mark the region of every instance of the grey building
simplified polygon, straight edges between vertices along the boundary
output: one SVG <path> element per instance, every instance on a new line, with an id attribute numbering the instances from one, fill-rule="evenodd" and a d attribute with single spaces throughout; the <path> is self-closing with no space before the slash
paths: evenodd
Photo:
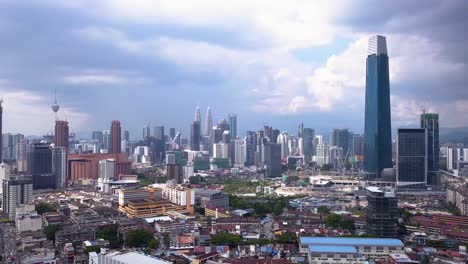
<path id="1" fill-rule="evenodd" d="M 220 191 L 214 190 L 200 189 L 196 189 L 194 190 L 195 194 L 195 205 L 204 208 L 208 205 L 211 206 L 217 207 L 228 208 L 229 206 L 229 195 Z"/>
<path id="2" fill-rule="evenodd" d="M 440 177 L 438 173 L 439 169 L 439 157 L 440 153 L 439 140 L 439 118 L 438 114 L 434 113 L 423 113 L 421 116 L 421 128 L 425 128 L 427 131 L 426 145 L 427 147 L 427 185 L 440 185 Z"/>
<path id="3" fill-rule="evenodd" d="M 263 158 L 262 160 L 266 170 L 266 176 L 269 177 L 281 177 L 282 175 L 281 162 L 281 144 L 273 143 L 267 143 L 263 145 Z"/>
<path id="4" fill-rule="evenodd" d="M 33 144 L 28 155 L 27 167 L 28 169 L 28 174 L 32 175 L 33 179 L 33 185 L 34 189 L 55 189 L 56 185 L 56 178 L 52 171 L 52 151 L 50 145 L 47 143 L 37 143 Z"/>
<path id="5" fill-rule="evenodd" d="M 63 189 L 67 187 L 67 153 L 65 148 L 63 147 L 54 147 L 52 150 L 52 172 L 55 176 L 56 186 L 54 186 L 58 189 Z"/>
<path id="6" fill-rule="evenodd" d="M 304 151 L 304 157 L 307 162 L 312 160 L 312 156 L 315 155 L 315 148 L 314 141 L 315 133 L 314 129 L 308 128 L 304 128 L 302 133 L 303 137 Z"/>
<path id="7" fill-rule="evenodd" d="M 229 126 L 231 133 L 231 138 L 234 139 L 237 137 L 237 115 L 235 114 L 230 114 L 229 117 Z"/>
<path id="8" fill-rule="evenodd" d="M 156 139 L 165 141 L 164 126 L 155 126 L 154 129 L 154 136 Z"/>
<path id="9" fill-rule="evenodd" d="M 366 187 L 366 196 L 368 204 L 366 210 L 366 220 L 367 232 L 382 238 L 396 238 L 398 235 L 398 217 L 399 219 L 398 201 L 394 191 L 392 190 L 375 187 Z"/>
<path id="10" fill-rule="evenodd" d="M 201 138 L 200 129 L 200 123 L 199 121 L 195 121 L 191 124 L 190 131 L 190 149 L 194 151 L 199 151 L 200 149 L 200 136 Z"/>
<path id="11" fill-rule="evenodd" d="M 426 129 L 416 128 L 418 129 L 398 129 L 397 144 L 397 185 L 400 187 L 410 186 L 415 187 L 425 187 L 427 182 L 427 168 Z"/>
<path id="12" fill-rule="evenodd" d="M 348 152 L 349 146 L 349 134 L 348 129 L 333 129 L 330 135 L 330 146 L 334 146 L 339 147 L 343 149 L 343 156 L 346 156 Z"/>

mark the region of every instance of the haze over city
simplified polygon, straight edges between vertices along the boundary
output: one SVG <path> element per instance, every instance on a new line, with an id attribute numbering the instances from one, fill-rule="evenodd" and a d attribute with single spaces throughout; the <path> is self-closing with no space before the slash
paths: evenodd
<path id="1" fill-rule="evenodd" d="M 195 108 L 199 104 L 203 115 L 209 105 L 215 122 L 231 113 L 238 114 L 238 129 L 242 135 L 249 129 L 260 129 L 265 123 L 292 133 L 300 122 L 325 133 L 336 127 L 346 127 L 358 133 L 363 133 L 364 109 L 365 63 L 368 37 L 377 34 L 386 35 L 389 47 L 391 103 L 393 128 L 415 125 L 422 108 L 439 113 L 442 127 L 466 127 L 468 106 L 466 39 L 466 1 L 425 1 L 423 6 L 419 1 L 393 1 L 376 4 L 371 1 L 247 1 L 233 3 L 222 1 L 200 1 L 182 4 L 162 1 L 0 1 L 0 58 L 0 92 L 5 100 L 4 132 L 38 135 L 52 133 L 54 116 L 50 109 L 56 91 L 61 106 L 60 117 L 69 121 L 71 131 L 87 136 L 92 129 L 108 129 L 111 120 L 120 120 L 124 129 L 129 130 L 132 138 L 140 138 L 142 126 L 148 124 L 175 127 L 187 137 Z"/>

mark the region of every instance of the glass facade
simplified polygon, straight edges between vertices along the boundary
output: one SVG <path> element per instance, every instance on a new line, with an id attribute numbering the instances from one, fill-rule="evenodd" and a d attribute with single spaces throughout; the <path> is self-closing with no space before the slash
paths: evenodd
<path id="1" fill-rule="evenodd" d="M 427 169 L 428 173 L 427 184 L 430 185 L 440 185 L 440 180 L 438 176 L 439 164 L 439 155 L 440 150 L 439 145 L 439 119 L 438 114 L 432 113 L 423 113 L 421 116 L 421 128 L 427 129 Z"/>
<path id="2" fill-rule="evenodd" d="M 368 55 L 366 69 L 365 118 L 364 151 L 364 171 L 371 179 L 379 176 L 383 169 L 393 167 L 392 160 L 391 122 L 390 105 L 389 65 L 385 48 L 385 53 L 376 53 Z"/>
<path id="3" fill-rule="evenodd" d="M 393 192 L 384 190 L 374 190 L 375 187 L 371 187 L 366 190 L 366 195 L 368 203 L 366 210 L 366 214 L 367 232 L 383 238 L 394 238 L 398 236 L 398 217 L 399 219 L 398 201 Z"/>
<path id="4" fill-rule="evenodd" d="M 397 181 L 399 186 L 419 184 L 425 185 L 427 181 L 427 162 L 426 139 L 426 129 L 398 129 L 397 152 Z"/>

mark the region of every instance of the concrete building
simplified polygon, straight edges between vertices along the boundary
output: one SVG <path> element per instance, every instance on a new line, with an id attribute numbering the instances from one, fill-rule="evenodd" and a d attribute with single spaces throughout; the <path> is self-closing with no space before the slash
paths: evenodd
<path id="1" fill-rule="evenodd" d="M 227 143 L 220 142 L 218 143 L 213 144 L 213 158 L 228 158 L 229 156 L 229 151 L 228 153 L 229 147 Z"/>
<path id="2" fill-rule="evenodd" d="M 308 237 L 302 236 L 299 240 L 300 253 L 308 254 L 310 262 L 308 263 L 362 263 L 362 258 L 367 259 L 386 258 L 391 254 L 399 254 L 404 253 L 404 245 L 402 241 L 398 239 L 388 238 L 357 238 L 335 237 Z M 337 252 L 344 255 L 335 260 L 333 258 Z M 359 254 L 363 257 L 361 258 L 356 254 Z M 346 261 L 349 255 L 350 260 Z M 334 247 L 336 251 L 332 251 Z M 325 253 L 331 253 L 329 255 Z"/>
<path id="3" fill-rule="evenodd" d="M 393 190 L 376 187 L 366 187 L 366 195 L 368 204 L 366 210 L 367 233 L 373 234 L 383 238 L 394 238 L 398 236 L 398 217 L 399 219 L 398 201 L 394 191 Z"/>
<path id="4" fill-rule="evenodd" d="M 170 264 L 173 262 L 163 260 L 158 258 L 143 254 L 135 252 L 123 252 L 116 251 L 112 252 L 105 252 L 99 253 L 91 252 L 89 255 L 89 264 L 137 264 L 135 263 L 142 264 Z"/>
<path id="5" fill-rule="evenodd" d="M 25 205 L 31 203 L 33 194 L 33 181 L 31 175 L 10 175 L 9 179 L 3 180 L 3 196 L 2 202 L 3 212 L 8 215 L 9 219 L 15 219 L 16 213 L 16 208 L 21 205 Z"/>
<path id="6" fill-rule="evenodd" d="M 427 178 L 427 154 L 428 152 L 426 142 L 427 144 L 427 138 L 426 129 L 398 129 L 397 144 L 397 185 L 401 187 L 411 187 L 415 188 L 419 187 L 421 188 L 426 186 L 428 181 Z"/>
<path id="7" fill-rule="evenodd" d="M 195 205 L 199 207 L 206 208 L 204 207 L 210 206 L 218 208 L 228 208 L 229 206 L 229 195 L 220 191 L 215 190 L 201 189 L 194 189 L 195 197 Z"/>
<path id="8" fill-rule="evenodd" d="M 64 147 L 56 147 L 52 148 L 52 174 L 55 175 L 55 181 L 56 179 L 55 188 L 58 189 L 63 189 L 67 187 L 67 149 Z"/>
<path id="9" fill-rule="evenodd" d="M 131 162 L 126 159 L 125 155 L 121 153 L 117 154 L 91 154 L 75 154 L 69 155 L 68 163 L 69 179 L 72 180 L 93 179 L 96 180 L 99 178 L 99 161 L 105 159 L 113 159 L 116 161 L 115 168 L 115 176 L 121 174 L 125 175 L 129 175 L 131 171 Z"/>
<path id="10" fill-rule="evenodd" d="M 8 180 L 10 177 L 10 166 L 4 163 L 0 163 L 0 194 L 4 193 L 3 192 L 3 184 L 2 184 L 4 180 Z"/>
<path id="11" fill-rule="evenodd" d="M 16 208 L 15 225 L 18 231 L 19 232 L 38 231 L 42 229 L 42 218 L 37 212 L 34 205 L 27 204 L 25 205 L 21 205 Z"/>
<path id="12" fill-rule="evenodd" d="M 55 142 L 54 142 L 56 147 L 63 147 L 68 150 L 69 146 L 69 126 L 67 121 L 57 120 L 56 119 L 55 126 Z"/>
<path id="13" fill-rule="evenodd" d="M 195 194 L 193 190 L 179 185 L 175 185 L 173 184 L 168 181 L 168 185 L 167 183 L 162 189 L 162 198 L 168 200 L 172 203 L 177 205 L 186 206 L 193 206 L 195 203 Z"/>

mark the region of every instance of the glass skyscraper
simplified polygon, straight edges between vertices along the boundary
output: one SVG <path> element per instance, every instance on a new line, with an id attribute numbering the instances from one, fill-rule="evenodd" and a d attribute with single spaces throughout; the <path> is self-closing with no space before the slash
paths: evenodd
<path id="1" fill-rule="evenodd" d="M 386 40 L 385 37 L 377 35 L 370 38 L 369 42 L 368 53 L 366 64 L 366 82 L 365 105 L 365 123 L 364 146 L 364 170 L 370 179 L 380 176 L 383 169 L 393 167 L 392 162 L 391 120 L 390 107 L 389 63 L 387 52 Z"/>
<path id="2" fill-rule="evenodd" d="M 400 186 L 425 187 L 427 180 L 427 160 L 426 137 L 426 129 L 422 128 L 414 128 L 412 129 L 398 129 L 397 144 L 397 185 Z"/>
<path id="3" fill-rule="evenodd" d="M 421 128 L 425 128 L 427 131 L 427 143 L 426 141 L 427 149 L 427 156 L 428 160 L 427 165 L 427 169 L 428 173 L 427 182 L 428 185 L 440 185 L 440 180 L 438 176 L 439 166 L 439 118 L 438 114 L 434 113 L 423 113 L 421 116 Z"/>

